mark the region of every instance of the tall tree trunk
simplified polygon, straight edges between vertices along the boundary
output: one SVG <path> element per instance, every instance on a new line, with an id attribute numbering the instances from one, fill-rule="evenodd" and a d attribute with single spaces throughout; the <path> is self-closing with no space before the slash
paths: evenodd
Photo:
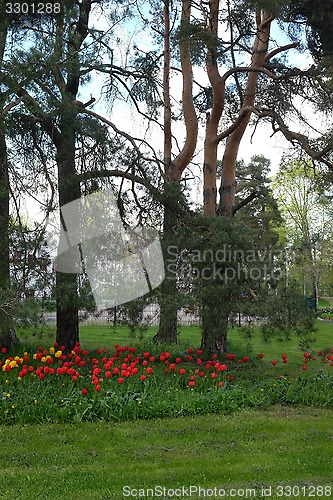
<path id="1" fill-rule="evenodd" d="M 213 93 L 212 99 L 213 99 L 211 112 L 207 117 L 204 146 L 204 155 L 203 176 L 204 186 L 203 191 L 204 215 L 208 217 L 216 217 L 217 174 L 218 127 L 223 113 L 225 96 L 225 83 L 221 77 L 218 69 L 217 54 L 219 0 L 211 0 L 209 3 L 209 17 L 207 27 L 216 38 L 216 43 L 211 45 L 210 49 L 207 52 L 206 65 L 206 69 Z M 224 309 L 225 305 L 222 301 L 216 289 L 214 294 L 211 289 L 214 285 L 210 279 L 202 282 L 202 294 L 201 298 L 202 314 L 202 332 L 201 345 L 202 349 L 208 352 L 224 352 L 227 348 L 227 337 L 228 315 L 225 318 Z"/>
<path id="2" fill-rule="evenodd" d="M 170 262 L 168 248 L 172 243 L 174 231 L 176 224 L 174 213 L 170 208 L 166 207 L 164 209 L 163 234 L 163 238 L 162 242 L 165 268 L 165 278 L 160 287 L 159 305 L 160 307 L 160 318 L 158 331 L 154 337 L 154 341 L 170 343 L 177 343 L 177 314 L 178 308 L 177 293 L 178 295 L 176 278 L 169 271 Z M 164 194 L 168 197 L 168 191 L 171 188 L 170 179 L 172 144 L 171 119 L 170 82 L 170 0 L 164 0 L 164 58 L 163 81 L 164 126 L 164 160 L 166 179 L 164 189 Z"/>
<path id="3" fill-rule="evenodd" d="M 317 309 L 318 301 L 318 286 L 319 280 L 318 275 L 316 253 L 316 249 L 314 248 L 309 250 L 310 258 L 311 277 L 311 281 L 312 287 L 311 296 L 316 302 L 316 307 Z"/>
<path id="4" fill-rule="evenodd" d="M 207 55 L 206 69 L 213 91 L 213 104 L 211 113 L 207 120 L 204 153 L 204 214 L 210 217 L 216 215 L 230 217 L 234 216 L 234 204 L 236 188 L 236 164 L 240 142 L 248 125 L 250 118 L 250 112 L 246 111 L 255 103 L 256 88 L 259 72 L 249 71 L 245 93 L 239 115 L 232 127 L 224 133 L 218 135 L 218 127 L 224 109 L 225 85 L 228 72 L 222 78 L 218 70 L 216 52 L 216 48 L 212 48 Z M 206 351 L 225 352 L 227 348 L 228 319 L 230 306 L 230 299 L 227 293 L 219 296 L 217 300 L 209 292 L 214 284 L 208 280 L 202 294 L 202 346 Z M 251 68 L 262 68 L 267 54 L 270 30 L 271 16 L 268 11 L 257 11 L 256 18 L 257 30 L 252 53 Z M 219 207 L 216 212 L 216 190 L 217 148 L 220 140 L 227 138 L 222 164 L 222 172 Z M 210 7 L 209 28 L 217 37 L 218 25 L 219 0 L 212 0 L 208 3 Z"/>
<path id="5" fill-rule="evenodd" d="M 7 148 L 4 130 L 4 124 L 3 120 L 4 116 L 0 117 L 0 347 L 5 347 L 9 350 L 18 341 L 14 329 L 11 317 L 1 305 L 9 298 L 10 290 L 9 242 L 9 199 L 10 195 L 9 188 L 8 160 L 7 153 Z M 4 53 L 7 35 L 7 22 L 3 18 L 0 23 L 0 61 L 2 61 Z M 1 98 L 0 103 L 0 114 L 3 114 L 4 103 Z"/>
<path id="6" fill-rule="evenodd" d="M 228 344 L 227 331 L 228 333 L 228 324 L 229 312 L 224 303 L 215 296 L 215 300 L 213 303 L 205 297 L 203 298 L 202 313 L 202 331 L 201 348 L 206 352 L 216 353 L 217 352 L 222 353 L 227 352 Z M 218 303 L 215 303 L 216 299 Z"/>
<path id="7" fill-rule="evenodd" d="M 165 207 L 164 211 L 163 234 L 162 244 L 165 269 L 165 277 L 160 287 L 159 306 L 160 304 L 160 318 L 158 331 L 154 337 L 154 341 L 158 342 L 173 343 L 177 343 L 177 317 L 179 305 L 179 294 L 177 286 L 177 277 L 175 271 L 175 267 L 174 256 L 171 255 L 169 249 L 172 247 L 177 248 L 177 231 L 178 222 L 176 213 L 170 207 Z M 178 184 L 167 183 L 163 192 L 167 196 L 170 194 L 174 199 L 176 191 L 180 189 Z"/>
<path id="8" fill-rule="evenodd" d="M 61 118 L 59 127 L 60 136 L 56 142 L 57 156 L 59 200 L 60 207 L 80 197 L 80 185 L 75 179 L 76 172 L 75 149 L 75 144 L 77 124 L 77 108 L 75 104 L 77 97 L 80 81 L 80 52 L 83 43 L 88 33 L 88 26 L 91 7 L 91 0 L 83 0 L 79 5 L 80 11 L 76 29 L 70 37 L 68 42 L 67 71 L 67 82 L 62 92 L 63 97 Z M 68 274 L 56 272 L 57 327 L 56 340 L 68 353 L 79 339 L 79 331 L 78 310 L 79 306 L 78 287 L 78 278 L 76 274 Z M 59 20 L 58 31 L 58 47 L 62 46 L 62 25 Z"/>
<path id="9" fill-rule="evenodd" d="M 10 314 L 3 305 L 9 299 L 10 289 L 9 247 L 9 237 L 8 233 L 9 227 L 9 187 L 8 164 L 6 143 L 3 128 L 3 123 L 1 120 L 0 125 L 0 236 L 0 323 L 0 347 L 5 347 L 9 350 L 18 340 L 14 332 L 13 323 Z"/>
<path id="10" fill-rule="evenodd" d="M 204 146 L 204 156 L 203 175 L 204 185 L 203 189 L 204 207 L 204 215 L 209 216 L 216 216 L 216 200 L 217 190 L 216 186 L 217 174 L 217 157 L 218 141 L 217 136 L 220 120 L 224 109 L 225 93 L 225 83 L 219 74 L 217 54 L 218 28 L 219 0 L 212 0 L 209 2 L 210 8 L 210 12 L 207 27 L 215 37 L 215 44 L 211 43 L 211 48 L 207 51 L 206 64 L 206 70 L 212 89 L 212 107 L 211 112 L 207 117 Z"/>
<path id="11" fill-rule="evenodd" d="M 168 250 L 168 246 L 177 246 L 177 206 L 180 200 L 180 180 L 183 172 L 191 160 L 197 144 L 198 122 L 193 102 L 193 79 L 189 45 L 189 38 L 187 26 L 190 22 L 191 12 L 191 0 L 183 0 L 181 20 L 181 25 L 184 29 L 184 33 L 180 37 L 179 47 L 183 81 L 182 98 L 183 111 L 186 129 L 186 137 L 184 146 L 178 155 L 174 160 L 171 159 L 172 151 L 171 116 L 170 87 L 170 0 L 165 0 L 164 5 L 164 68 L 163 81 L 164 127 L 164 153 L 165 175 L 164 195 L 175 201 L 175 211 L 168 207 L 164 208 L 163 237 L 164 258 L 165 266 L 165 278 L 160 288 L 160 318 L 159 329 L 153 340 L 169 343 L 177 343 L 177 314 L 179 305 L 176 275 L 169 268 L 173 266 Z"/>
<path id="12" fill-rule="evenodd" d="M 242 139 L 250 120 L 251 113 L 247 112 L 238 126 L 228 137 L 222 161 L 222 174 L 220 190 L 220 201 L 218 213 L 229 217 L 233 217 L 233 212 L 236 188 L 236 165 L 240 143 Z M 252 51 L 251 68 L 262 68 L 264 65 L 268 47 L 272 17 L 269 11 L 258 11 L 256 16 L 257 28 L 257 32 Z M 259 72 L 254 71 L 250 71 L 248 75 L 246 87 L 242 105 L 240 111 L 240 116 L 248 108 L 254 106 Z"/>
<path id="13" fill-rule="evenodd" d="M 80 197 L 80 190 L 79 183 L 74 180 L 76 175 L 75 160 L 75 127 L 76 113 L 75 106 L 67 102 L 63 113 L 60 126 L 61 138 L 57 148 L 58 183 L 59 195 L 59 203 L 60 207 Z M 66 351 L 69 352 L 79 340 L 78 301 L 78 278 L 76 274 L 71 274 L 56 272 L 56 294 L 57 326 L 56 340 L 60 346 L 64 346 Z"/>
<path id="14" fill-rule="evenodd" d="M 0 285 L 2 289 L 8 289 L 10 285 L 9 262 L 9 239 L 8 235 L 9 215 L 9 187 L 8 168 L 7 151 L 5 138 L 2 125 L 4 124 L 0 122 L 0 236 Z"/>

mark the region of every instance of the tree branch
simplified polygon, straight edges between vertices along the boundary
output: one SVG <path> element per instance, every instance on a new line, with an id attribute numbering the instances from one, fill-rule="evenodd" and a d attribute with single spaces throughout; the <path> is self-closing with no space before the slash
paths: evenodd
<path id="1" fill-rule="evenodd" d="M 90 171 L 78 174 L 75 176 L 77 180 L 81 182 L 87 180 L 95 178 L 116 177 L 128 180 L 133 183 L 139 184 L 146 188 L 152 195 L 157 202 L 168 208 L 179 215 L 183 216 L 188 212 L 178 204 L 174 204 L 173 200 L 168 199 L 165 195 L 163 191 L 161 192 L 154 186 L 150 182 L 150 181 L 134 174 L 117 169 L 101 169 L 103 170 Z"/>
<path id="2" fill-rule="evenodd" d="M 161 172 L 161 160 L 157 157 L 156 153 L 153 148 L 148 142 L 143 139 L 133 137 L 129 134 L 121 130 L 112 122 L 106 118 L 91 110 L 85 108 L 79 107 L 79 113 L 83 113 L 92 116 L 97 119 L 109 126 L 114 130 L 114 132 L 128 140 L 133 147 L 137 154 L 139 158 L 143 159 L 145 161 L 152 162 L 157 164 Z M 146 157 L 142 152 L 136 142 L 138 141 L 148 147 L 153 153 L 153 157 Z"/>
<path id="3" fill-rule="evenodd" d="M 288 44 L 277 48 L 268 53 L 265 58 L 265 62 L 266 62 L 278 54 L 284 51 L 290 50 L 290 49 L 299 47 L 300 45 L 299 41 L 294 43 Z"/>
<path id="4" fill-rule="evenodd" d="M 244 199 L 240 201 L 237 205 L 233 207 L 233 215 L 242 208 L 248 204 L 253 200 L 259 196 L 259 192 L 258 191 L 254 191 Z"/>
<path id="5" fill-rule="evenodd" d="M 8 113 L 12 108 L 16 107 L 19 103 L 23 101 L 23 96 L 21 96 L 13 101 L 3 108 L 3 109 L 0 115 L 0 119 L 3 119 Z"/>
<path id="6" fill-rule="evenodd" d="M 2 83 L 8 87 L 10 91 L 16 94 L 20 98 L 20 102 L 23 101 L 28 110 L 31 112 L 35 120 L 40 122 L 42 126 L 45 131 L 49 136 L 56 146 L 60 142 L 61 138 L 61 134 L 54 125 L 51 118 L 46 115 L 42 109 L 37 103 L 35 99 L 16 81 L 12 78 L 0 71 L 0 76 Z"/>
<path id="7" fill-rule="evenodd" d="M 221 141 L 229 136 L 232 132 L 238 128 L 238 127 L 243 121 L 247 116 L 250 113 L 255 111 L 257 109 L 252 106 L 246 106 L 242 108 L 241 109 L 239 115 L 230 127 L 218 135 L 216 136 L 215 141 L 217 143 L 221 142 Z"/>
<path id="8" fill-rule="evenodd" d="M 235 73 L 242 72 L 250 72 L 261 73 L 265 74 L 274 80 L 281 80 L 293 76 L 298 76 L 302 71 L 296 68 L 291 69 L 282 75 L 277 75 L 264 67 L 247 66 L 243 67 L 239 66 L 240 67 L 231 68 L 221 77 L 224 83 L 226 82 L 227 78 Z"/>
<path id="9" fill-rule="evenodd" d="M 275 133 L 279 131 L 283 134 L 286 139 L 293 144 L 298 143 L 303 150 L 313 159 L 321 162 L 328 166 L 329 168 L 333 169 L 333 162 L 328 160 L 324 158 L 325 155 L 333 151 L 333 143 L 328 143 L 325 147 L 318 151 L 313 148 L 310 143 L 308 137 L 303 134 L 296 132 L 290 130 L 282 118 L 279 114 L 272 110 L 262 109 L 258 108 L 254 108 L 253 112 L 260 118 L 271 117 L 273 122 L 277 122 L 278 128 L 273 130 Z"/>

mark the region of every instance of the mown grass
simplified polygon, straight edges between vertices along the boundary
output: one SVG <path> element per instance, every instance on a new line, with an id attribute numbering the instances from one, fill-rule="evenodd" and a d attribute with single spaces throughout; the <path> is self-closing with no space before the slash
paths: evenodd
<path id="1" fill-rule="evenodd" d="M 331 302 L 323 298 L 318 298 L 318 307 L 319 309 L 322 308 L 330 307 L 331 306 Z"/>
<path id="2" fill-rule="evenodd" d="M 118 343 L 122 345 L 128 344 L 143 346 L 151 344 L 152 339 L 158 329 L 155 327 L 150 327 L 142 333 L 142 337 L 132 335 L 128 327 L 122 326 L 113 327 L 108 325 L 98 325 L 80 325 L 80 339 L 81 345 L 88 349 L 95 349 L 98 347 L 105 347 L 109 348 Z M 246 331 L 238 328 L 230 328 L 228 335 L 229 341 L 229 352 L 236 350 L 240 352 L 248 353 L 251 349 L 255 352 L 264 350 L 269 355 L 282 354 L 283 350 L 289 351 L 290 353 L 300 351 L 299 339 L 295 336 L 288 340 L 282 338 L 275 337 L 270 340 L 265 342 L 256 328 L 253 329 L 251 338 Z M 55 327 L 51 326 L 47 326 L 39 329 L 25 328 L 18 329 L 18 335 L 22 342 L 22 346 L 35 346 L 41 344 L 53 344 L 55 337 Z M 314 350 L 320 349 L 324 347 L 331 347 L 333 340 L 333 323 L 318 321 L 316 333 L 308 338 Z M 191 346 L 199 347 L 201 339 L 200 326 L 181 326 L 179 329 L 178 341 L 183 348 Z"/>
<path id="3" fill-rule="evenodd" d="M 277 485 L 302 486 L 307 488 L 311 485 L 332 487 L 333 455 L 333 416 L 330 410 L 288 409 L 277 406 L 265 412 L 248 411 L 230 415 L 211 415 L 113 424 L 100 422 L 75 425 L 57 425 L 0 427 L 1 449 L 0 491 L 2 500 L 23 499 L 66 500 L 102 500 L 127 498 L 123 489 L 126 485 L 132 489 L 163 487 L 170 489 L 193 486 L 205 488 L 223 488 L 228 492 L 232 488 L 255 489 L 257 498 L 269 498 L 261 494 L 261 488 L 272 486 L 272 499 L 289 498 L 277 490 Z M 314 490 L 313 498 L 331 498 L 331 495 L 316 495 Z M 198 495 L 192 494 L 191 499 L 203 498 Z M 172 498 L 171 494 L 161 498 Z M 299 498 L 310 498 L 299 494 Z M 190 498 L 182 495 L 177 498 Z"/>

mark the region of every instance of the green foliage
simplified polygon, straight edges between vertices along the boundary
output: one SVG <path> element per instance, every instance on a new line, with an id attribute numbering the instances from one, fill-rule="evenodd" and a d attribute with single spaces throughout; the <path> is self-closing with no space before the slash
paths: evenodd
<path id="1" fill-rule="evenodd" d="M 208 30 L 204 23 L 201 21 L 195 19 L 190 23 L 184 20 L 174 34 L 174 42 L 186 41 L 186 45 L 188 46 L 193 64 L 202 65 L 205 63 L 207 50 L 211 53 L 214 59 L 222 63 L 225 61 L 225 52 L 223 43 L 212 31 Z"/>
<path id="2" fill-rule="evenodd" d="M 178 264 L 179 280 L 185 289 L 185 284 L 198 305 L 206 304 L 203 314 L 204 328 L 207 332 L 212 332 L 212 336 L 227 335 L 227 319 L 231 312 L 239 312 L 243 314 L 260 315 L 260 304 L 268 294 L 268 290 L 277 288 L 280 277 L 274 270 L 279 264 L 276 259 L 280 252 L 271 247 L 272 241 L 266 231 L 266 240 L 262 229 L 258 238 L 256 224 L 246 225 L 246 219 L 240 217 L 228 218 L 207 218 L 197 214 L 187 225 L 182 232 L 179 241 L 181 248 Z M 265 313 L 270 314 L 269 307 Z"/>
<path id="3" fill-rule="evenodd" d="M 11 290 L 0 290 L 0 315 L 1 319 L 0 330 L 0 347 L 12 348 L 15 344 L 19 342 L 19 338 L 16 335 L 17 331 L 23 328 L 29 327 L 34 332 L 40 329 L 44 323 L 43 312 L 41 303 L 33 299 L 29 298 L 22 299 L 15 296 Z"/>
<path id="4" fill-rule="evenodd" d="M 279 229 L 282 223 L 282 219 L 277 202 L 272 187 L 272 182 L 269 177 L 271 162 L 262 155 L 254 155 L 247 164 L 242 160 L 237 162 L 236 176 L 238 184 L 235 202 L 235 206 L 241 205 L 243 200 L 250 200 L 240 210 L 236 212 L 236 216 L 244 220 L 246 226 L 250 228 L 253 239 L 260 241 L 260 245 L 264 248 L 276 245 L 278 240 Z M 254 198 L 250 199 L 253 194 Z"/>
<path id="5" fill-rule="evenodd" d="M 265 339 L 277 334 L 282 338 L 289 339 L 294 334 L 299 338 L 300 344 L 305 348 L 311 337 L 315 331 L 315 326 L 314 322 L 315 316 L 314 311 L 310 310 L 304 297 L 298 292 L 298 288 L 291 283 L 287 290 L 280 292 L 277 296 L 273 295 L 268 295 L 264 305 L 264 314 L 268 319 L 264 323 L 261 328 Z"/>
<path id="6" fill-rule="evenodd" d="M 37 226 L 33 227 L 21 220 L 17 221 L 12 218 L 10 222 L 9 230 L 11 273 L 11 283 L 12 293 L 20 299 L 34 299 L 41 302 L 50 299 L 54 282 L 54 276 L 52 272 L 51 265 L 50 249 L 47 242 L 47 236 L 45 228 Z"/>
<path id="7" fill-rule="evenodd" d="M 277 17 L 281 16 L 290 5 L 290 0 L 240 0 L 240 8 L 244 10 L 244 7 L 254 9 L 254 8 L 265 9 L 265 10 L 273 13 Z"/>
<path id="8" fill-rule="evenodd" d="M 120 324 L 128 327 L 130 331 L 131 338 L 135 338 L 138 336 L 141 340 L 143 337 L 145 332 L 147 332 L 148 327 L 148 323 L 144 319 L 144 308 L 152 301 L 152 297 L 147 296 L 134 300 L 133 300 L 116 308 L 115 316 L 116 324 Z"/>
<path id="9" fill-rule="evenodd" d="M 136 54 L 132 62 L 133 68 L 141 77 L 136 79 L 133 84 L 131 90 L 132 99 L 133 97 L 139 102 L 144 102 L 147 104 L 149 112 L 154 116 L 157 114 L 158 110 L 162 104 L 162 100 L 159 91 L 159 74 L 160 70 L 159 63 L 159 58 L 156 52 L 150 51 L 143 53 L 137 49 Z"/>
<path id="10" fill-rule="evenodd" d="M 333 4 L 332 0 L 318 0 L 314 2 L 310 0 L 293 0 L 291 3 L 291 13 L 294 19 L 299 21 L 304 19 L 309 29 L 307 33 L 309 46 L 313 56 L 318 61 L 319 61 L 328 56 L 333 57 L 333 43 L 330 34 L 333 28 L 333 19 L 332 10 Z"/>
<path id="11" fill-rule="evenodd" d="M 277 198 L 279 208 L 284 219 L 284 224 L 279 228 L 280 236 L 280 241 L 290 246 L 290 270 L 291 274 L 305 290 L 306 294 L 310 295 L 317 286 L 321 287 L 321 280 L 327 278 L 329 283 L 332 226 L 331 225 L 331 198 L 329 189 L 321 183 L 311 162 L 304 160 L 283 163 L 273 181 L 274 192 Z M 320 291 L 322 295 L 330 293 L 324 281 L 325 291 Z"/>

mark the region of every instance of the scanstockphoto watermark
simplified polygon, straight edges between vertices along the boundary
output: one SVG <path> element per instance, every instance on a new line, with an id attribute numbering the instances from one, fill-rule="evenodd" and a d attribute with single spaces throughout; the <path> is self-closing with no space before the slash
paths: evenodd
<path id="1" fill-rule="evenodd" d="M 256 488 L 232 488 L 228 489 L 220 487 L 205 488 L 197 485 L 185 486 L 181 486 L 177 488 L 170 488 L 160 485 L 156 485 L 152 488 L 133 488 L 127 485 L 123 487 L 123 497 L 126 498 L 169 498 L 187 498 L 185 497 L 205 498 L 255 498 L 257 494 Z"/>
<path id="2" fill-rule="evenodd" d="M 212 249 L 180 249 L 176 246 L 169 246 L 166 253 L 166 263 L 167 275 L 169 279 L 185 279 L 209 281 L 211 280 L 223 282 L 227 284 L 232 282 L 244 280 L 259 281 L 279 281 L 284 275 L 284 265 L 286 257 L 285 251 L 280 249 L 265 249 L 255 248 L 246 250 L 234 248 L 224 243 L 220 248 L 214 250 Z"/>
<path id="3" fill-rule="evenodd" d="M 185 486 L 181 486 L 177 488 L 170 488 L 160 485 L 156 485 L 152 488 L 134 488 L 127 485 L 123 487 L 123 498 L 162 498 L 166 499 L 175 498 L 185 498 L 189 497 L 200 498 L 268 498 L 297 498 L 301 497 L 322 498 L 331 498 L 332 492 L 332 485 L 309 485 L 285 484 L 283 485 L 265 485 L 255 488 L 251 487 L 237 488 L 217 487 L 205 488 L 198 485 Z"/>

